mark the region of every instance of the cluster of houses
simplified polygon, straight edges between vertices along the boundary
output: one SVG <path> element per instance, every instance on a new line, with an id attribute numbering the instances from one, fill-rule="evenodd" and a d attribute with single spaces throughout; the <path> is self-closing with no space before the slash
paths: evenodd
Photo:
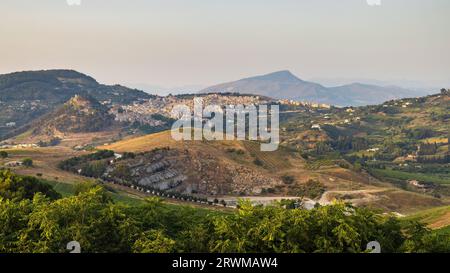
<path id="1" fill-rule="evenodd" d="M 178 97 L 169 95 L 165 97 L 158 97 L 142 101 L 135 102 L 132 104 L 121 106 L 113 106 L 109 112 L 115 116 L 116 121 L 125 122 L 138 122 L 142 124 L 146 124 L 152 126 L 159 126 L 164 125 L 165 122 L 159 119 L 153 117 L 153 115 L 160 115 L 174 118 L 172 115 L 172 109 L 178 105 L 185 105 L 194 110 L 194 99 L 190 97 Z M 203 105 L 218 105 L 224 107 L 224 106 L 245 105 L 255 105 L 268 103 L 269 102 L 259 96 L 245 95 L 234 96 L 217 94 L 209 94 L 198 97 L 203 99 Z"/>
<path id="2" fill-rule="evenodd" d="M 426 184 L 419 182 L 421 181 L 413 180 L 409 180 L 407 181 L 409 185 L 421 190 L 426 190 L 430 188 L 430 186 Z"/>
<path id="3" fill-rule="evenodd" d="M 2 144 L 0 145 L 0 149 L 9 149 L 26 148 L 35 148 L 40 147 L 36 144 L 32 143 L 28 143 L 24 144 Z"/>
<path id="4" fill-rule="evenodd" d="M 298 106 L 302 106 L 314 108 L 331 109 L 331 105 L 322 103 L 307 102 L 303 101 L 299 101 L 288 99 L 280 99 L 282 100 L 278 100 L 278 103 L 286 105 Z"/>
<path id="5" fill-rule="evenodd" d="M 361 118 L 358 116 L 354 117 L 355 110 L 352 108 L 348 108 L 344 111 L 349 115 L 349 117 L 339 120 L 334 121 L 330 121 L 332 118 L 329 113 L 323 114 L 321 114 L 323 119 L 327 120 L 329 121 L 322 123 L 325 125 L 333 125 L 342 124 L 347 125 L 352 123 L 361 121 Z M 311 128 L 313 130 L 321 130 L 321 128 L 322 124 L 318 123 L 312 123 Z"/>
<path id="6" fill-rule="evenodd" d="M 391 107 L 398 107 L 407 108 L 413 105 L 413 102 L 404 100 L 399 100 L 384 104 L 383 105 L 384 108 Z M 417 101 L 417 97 L 415 100 Z"/>
<path id="7" fill-rule="evenodd" d="M 118 106 L 111 109 L 109 112 L 115 116 L 115 120 L 121 122 L 132 122 L 130 123 L 139 122 L 140 124 L 144 124 L 152 126 L 160 126 L 165 125 L 163 121 L 153 118 L 153 114 L 157 114 L 157 110 L 150 108 L 144 104 L 132 104 L 134 105 L 121 106 L 123 107 Z"/>

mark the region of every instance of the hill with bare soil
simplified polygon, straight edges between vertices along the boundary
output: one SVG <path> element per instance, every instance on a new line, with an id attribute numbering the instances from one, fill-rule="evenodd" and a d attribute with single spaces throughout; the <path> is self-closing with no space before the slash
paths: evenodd
<path id="1" fill-rule="evenodd" d="M 76 95 L 55 110 L 47 114 L 23 128 L 27 136 L 25 137 L 28 141 L 38 139 L 42 141 L 52 139 L 64 139 L 67 135 L 74 134 L 78 134 L 102 132 L 110 129 L 114 126 L 119 126 L 114 122 L 114 117 L 108 113 L 108 109 L 93 98 L 89 96 L 84 96 Z"/>
<path id="2" fill-rule="evenodd" d="M 298 185 L 304 184 L 309 180 L 316 180 L 324 185 L 324 187 L 332 189 L 337 187 L 346 188 L 350 186 L 365 188 L 364 183 L 370 179 L 360 179 L 362 175 L 343 169 L 338 166 L 332 166 L 332 170 L 347 172 L 347 177 L 342 178 L 333 174 L 323 174 L 319 171 L 309 170 L 301 156 L 294 152 L 281 148 L 274 152 L 260 152 L 260 144 L 256 142 L 244 141 L 183 141 L 177 142 L 172 139 L 169 131 L 124 140 L 99 148 L 112 150 L 118 153 L 130 152 L 145 153 L 125 162 L 132 169 L 133 162 L 145 162 L 144 157 L 151 158 L 156 155 L 159 163 L 164 162 L 168 169 L 177 174 L 172 176 L 184 175 L 183 183 L 178 183 L 174 188 L 183 191 L 190 187 L 195 192 L 208 195 L 277 195 L 296 194 Z M 140 172 L 140 179 L 150 176 L 149 181 L 153 181 L 152 173 L 146 174 Z M 147 165 L 152 171 L 152 162 L 149 158 Z"/>

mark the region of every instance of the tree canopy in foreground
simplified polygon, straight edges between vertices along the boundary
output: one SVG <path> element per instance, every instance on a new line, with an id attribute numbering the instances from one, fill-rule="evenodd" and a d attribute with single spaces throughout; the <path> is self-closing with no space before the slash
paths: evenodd
<path id="1" fill-rule="evenodd" d="M 186 252 L 295 253 L 316 252 L 338 253 L 343 252 L 364 252 L 369 241 L 379 241 L 383 252 L 450 252 L 450 238 L 438 235 L 416 222 L 405 224 L 394 217 L 380 215 L 366 208 L 356 208 L 343 203 L 320 207 L 311 210 L 297 209 L 287 209 L 280 204 L 265 207 L 252 205 L 247 202 L 241 202 L 239 208 L 235 212 L 227 213 L 164 204 L 161 199 L 149 198 L 141 205 L 132 206 L 114 202 L 103 188 L 98 186 L 85 187 L 73 196 L 62 198 L 49 186 L 34 178 L 18 176 L 8 171 L 0 171 L 0 252 L 13 253 L 19 252 L 26 253 L 66 252 L 67 243 L 75 240 L 81 244 L 82 252 L 138 252 L 153 253 Z"/>

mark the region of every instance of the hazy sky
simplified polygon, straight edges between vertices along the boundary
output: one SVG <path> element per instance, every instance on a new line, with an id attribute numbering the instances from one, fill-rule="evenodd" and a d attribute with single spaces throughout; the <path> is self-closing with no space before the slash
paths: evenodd
<path id="1" fill-rule="evenodd" d="M 450 0 L 382 0 L 382 6 L 369 6 L 365 0 L 157 0 L 82 0 L 81 6 L 69 6 L 65 0 L 0 0 L 0 73 L 25 70 L 60 68 L 72 68 L 91 75 L 102 83 L 141 83 L 171 86 L 190 84 L 208 85 L 274 71 L 288 69 L 301 78 L 366 78 L 382 80 L 401 79 L 420 81 L 432 84 L 450 83 Z"/>

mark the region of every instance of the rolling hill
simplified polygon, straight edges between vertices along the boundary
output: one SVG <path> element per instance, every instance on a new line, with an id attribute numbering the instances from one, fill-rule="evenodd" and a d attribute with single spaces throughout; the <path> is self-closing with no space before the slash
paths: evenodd
<path id="1" fill-rule="evenodd" d="M 204 89 L 199 93 L 231 92 L 247 94 L 253 94 L 271 97 L 277 99 L 289 99 L 303 101 L 307 101 L 342 106 L 357 106 L 378 104 L 388 100 L 401 98 L 418 96 L 423 94 L 417 91 L 409 90 L 393 86 L 384 87 L 357 83 L 335 87 L 326 87 L 316 83 L 302 80 L 297 77 L 288 71 L 280 71 L 265 75 L 247 78 L 232 82 L 225 83 L 213 86 Z"/>
<path id="2" fill-rule="evenodd" d="M 379 180 L 390 183 L 400 188 L 436 197 L 448 202 L 450 194 L 450 163 L 449 140 L 450 98 L 448 90 L 442 89 L 441 93 L 424 97 L 395 100 L 388 101 L 379 105 L 343 108 L 336 108 L 325 111 L 287 113 L 282 115 L 282 145 L 301 151 L 302 155 L 307 158 L 311 168 L 320 168 L 326 161 L 330 162 L 337 158 L 343 158 L 355 168 L 363 169 Z"/>
<path id="3" fill-rule="evenodd" d="M 57 136 L 58 134 L 71 133 L 83 133 L 96 132 L 107 129 L 109 127 L 114 124 L 114 117 L 108 113 L 108 108 L 102 105 L 90 96 L 84 96 L 76 95 L 55 110 L 41 118 L 39 122 L 34 123 L 32 130 L 34 135 L 40 135 Z"/>
<path id="4" fill-rule="evenodd" d="M 282 147 L 274 152 L 260 152 L 259 143 L 250 141 L 174 141 L 170 135 L 170 130 L 158 133 L 139 137 L 134 137 L 116 142 L 106 146 L 100 146 L 99 149 L 108 149 L 120 153 L 132 152 L 136 153 L 136 158 L 124 160 L 126 166 L 131 166 L 131 173 L 137 174 L 135 184 L 146 175 L 134 168 L 151 168 L 151 159 L 158 158 L 159 162 L 170 162 L 163 171 L 173 171 L 186 176 L 186 179 L 169 190 L 185 193 L 194 189 L 193 193 L 203 196 L 229 196 L 230 200 L 245 196 L 253 200 L 274 199 L 302 194 L 306 197 L 316 198 L 321 196 L 314 194 L 315 190 L 328 192 L 328 195 L 320 200 L 321 204 L 330 204 L 335 198 L 363 206 L 375 207 L 384 211 L 407 212 L 439 206 L 446 204 L 441 200 L 430 196 L 402 190 L 386 183 L 382 183 L 367 173 L 347 166 L 347 162 L 331 157 L 329 161 L 323 160 L 304 159 L 298 152 Z M 312 167 L 315 161 L 319 167 Z M 156 174 L 146 174 L 151 177 Z"/>
<path id="5" fill-rule="evenodd" d="M 255 200 L 282 198 L 302 195 L 317 199 L 324 190 L 328 193 L 319 201 L 328 204 L 337 199 L 363 206 L 377 207 L 383 210 L 404 213 L 448 204 L 446 181 L 448 174 L 445 163 L 440 163 L 448 152 L 445 131 L 448 119 L 448 94 L 444 89 L 441 94 L 420 98 L 389 101 L 381 105 L 349 108 L 314 109 L 301 106 L 281 114 L 281 134 L 282 144 L 276 152 L 260 152 L 260 143 L 248 141 L 174 141 L 168 131 L 143 136 L 127 135 L 118 138 L 119 131 L 109 135 L 99 136 L 109 128 L 106 107 L 86 95 L 76 96 L 41 119 L 28 131 L 38 136 L 33 143 L 48 132 L 52 137 L 61 133 L 69 137 L 53 148 L 56 153 L 61 153 L 56 148 L 63 148 L 71 152 L 66 157 L 78 157 L 86 155 L 86 151 L 81 151 L 75 147 L 84 144 L 102 150 L 111 150 L 125 156 L 119 160 L 112 154 L 107 158 L 69 158 L 65 171 L 70 171 L 72 176 L 101 178 L 105 181 L 138 186 L 150 186 L 159 190 L 207 197 L 230 198 L 231 202 L 244 195 Z M 396 162 L 403 157 L 415 152 L 420 143 L 437 142 L 433 145 L 422 145 L 423 159 L 431 162 Z M 32 169 L 17 168 L 27 174 L 47 171 L 46 158 L 35 158 L 31 153 L 30 157 L 40 165 Z M 407 181 L 412 179 L 428 183 L 426 192 Z M 23 151 L 18 154 L 13 146 L 8 152 L 16 159 L 24 158 Z M 62 170 L 55 171 L 57 162 L 51 162 L 51 170 L 59 175 Z M 74 133 L 85 139 L 83 143 L 73 137 Z M 319 130 L 311 127 L 316 124 L 320 125 Z"/>
<path id="6" fill-rule="evenodd" d="M 306 170 L 304 160 L 298 155 L 282 148 L 274 152 L 260 152 L 260 143 L 248 141 L 175 141 L 171 138 L 170 131 L 165 131 L 159 133 L 127 139 L 98 148 L 114 150 L 119 153 L 130 152 L 149 152 L 162 149 L 169 148 L 172 154 L 177 152 L 180 156 L 174 160 L 179 162 L 177 168 L 183 172 L 188 178 L 189 183 L 200 183 L 194 188 L 201 189 L 200 185 L 207 186 L 208 190 L 198 190 L 203 194 L 244 195 L 258 195 L 266 193 L 277 196 L 287 196 L 295 194 L 297 183 L 304 183 L 310 179 L 315 179 L 333 188 L 337 185 L 344 187 L 349 183 L 344 179 L 336 179 L 334 185 L 329 183 L 329 176 Z M 283 176 L 291 176 L 294 182 L 290 184 L 283 181 Z M 218 185 L 222 185 L 219 192 L 214 190 Z M 347 170 L 336 170 L 345 172 Z"/>
<path id="7" fill-rule="evenodd" d="M 3 137 L 11 131 L 28 123 L 37 118 L 49 113 L 63 104 L 76 95 L 85 95 L 90 96 L 96 100 L 103 102 L 122 104 L 130 103 L 137 100 L 151 98 L 152 96 L 142 91 L 131 89 L 118 85 L 109 86 L 100 84 L 93 78 L 78 72 L 71 70 L 45 70 L 41 71 L 29 71 L 0 75 L 0 137 Z"/>

